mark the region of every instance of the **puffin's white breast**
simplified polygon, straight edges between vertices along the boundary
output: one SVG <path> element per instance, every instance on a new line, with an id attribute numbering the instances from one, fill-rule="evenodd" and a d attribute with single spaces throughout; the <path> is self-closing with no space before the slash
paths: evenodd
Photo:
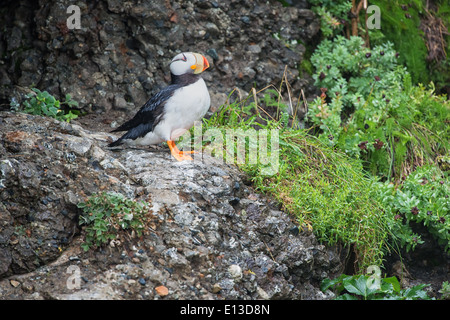
<path id="1" fill-rule="evenodd" d="M 164 114 L 162 119 L 154 130 L 156 134 L 164 138 L 164 140 L 174 140 L 180 136 L 194 125 L 194 122 L 200 120 L 207 112 L 210 106 L 210 96 L 204 80 L 201 78 L 194 83 L 178 89 L 167 102 L 164 108 Z"/>

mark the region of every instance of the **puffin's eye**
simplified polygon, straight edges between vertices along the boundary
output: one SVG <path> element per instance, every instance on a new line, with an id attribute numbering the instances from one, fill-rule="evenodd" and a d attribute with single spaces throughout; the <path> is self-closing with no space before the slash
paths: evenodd
<path id="1" fill-rule="evenodd" d="M 184 54 L 183 52 L 182 55 L 183 57 L 176 59 L 172 60 L 171 63 L 175 62 L 176 61 L 182 61 L 186 62 L 187 60 L 187 58 Z"/>

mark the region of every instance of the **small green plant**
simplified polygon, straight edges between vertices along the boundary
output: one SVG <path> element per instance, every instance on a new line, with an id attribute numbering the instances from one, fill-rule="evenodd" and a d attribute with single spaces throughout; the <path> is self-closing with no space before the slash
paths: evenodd
<path id="1" fill-rule="evenodd" d="M 328 0 L 309 0 L 312 5 L 312 10 L 320 17 L 321 21 L 321 27 L 322 35 L 326 38 L 342 33 L 344 24 L 341 22 L 347 20 L 347 14 L 351 11 L 352 7 L 352 2 L 345 0 L 334 1 Z"/>
<path id="2" fill-rule="evenodd" d="M 123 238 L 127 231 L 135 232 L 139 237 L 145 232 L 149 222 L 153 218 L 149 216 L 149 209 L 146 203 L 136 201 L 129 199 L 118 193 L 104 193 L 95 194 L 88 198 L 86 202 L 80 202 L 77 207 L 82 209 L 84 213 L 80 216 L 79 221 L 80 225 L 86 225 L 85 230 L 86 234 L 85 241 L 81 246 L 86 252 L 93 246 L 98 247 L 120 237 Z"/>
<path id="3" fill-rule="evenodd" d="M 383 204 L 386 216 L 390 217 L 389 222 L 392 233 L 399 240 L 401 245 L 406 246 L 407 251 L 414 249 L 416 245 L 422 243 L 420 235 L 413 233 L 411 226 L 412 223 L 422 224 L 446 251 L 450 254 L 450 182 L 448 176 L 437 168 L 433 166 L 424 166 L 419 168 L 407 177 L 403 184 L 396 187 L 391 183 L 379 183 L 375 184 L 373 190 L 374 198 L 378 201 Z"/>
<path id="4" fill-rule="evenodd" d="M 343 274 L 335 279 L 331 280 L 327 278 L 322 281 L 321 286 L 321 290 L 324 292 L 329 289 L 333 291 L 337 296 L 334 300 L 432 300 L 424 289 L 429 285 L 423 284 L 417 285 L 411 288 L 401 289 L 400 283 L 396 277 L 390 277 L 386 278 L 376 277 L 372 275 L 357 275 L 351 276 Z"/>
<path id="5" fill-rule="evenodd" d="M 440 290 L 439 291 L 442 295 L 442 299 L 446 300 L 450 300 L 450 285 L 448 281 L 446 281 L 442 283 L 442 286 Z"/>
<path id="6" fill-rule="evenodd" d="M 46 91 L 41 91 L 36 88 L 30 89 L 35 92 L 35 94 L 31 93 L 26 96 L 27 100 L 23 101 L 23 110 L 18 102 L 12 101 L 11 104 L 11 109 L 15 111 L 21 111 L 28 114 L 48 116 L 61 121 L 71 122 L 70 121 L 77 118 L 79 114 L 79 110 L 71 110 L 71 108 L 78 106 L 77 102 L 71 99 L 70 93 L 65 96 L 65 101 L 61 102 Z M 65 111 L 62 106 L 67 106 L 70 110 Z"/>

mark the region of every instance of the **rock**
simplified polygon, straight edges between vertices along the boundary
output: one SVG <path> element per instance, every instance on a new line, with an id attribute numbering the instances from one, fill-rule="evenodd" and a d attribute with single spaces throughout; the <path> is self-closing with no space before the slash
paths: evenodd
<path id="1" fill-rule="evenodd" d="M 257 292 L 260 298 L 266 300 L 270 299 L 270 297 L 262 288 L 258 287 L 257 288 Z"/>
<path id="2" fill-rule="evenodd" d="M 219 285 L 221 284 L 216 283 L 213 285 L 212 292 L 212 293 L 216 293 L 215 294 L 219 293 L 222 289 L 223 288 Z"/>
<path id="3" fill-rule="evenodd" d="M 125 99 L 123 97 L 116 95 L 114 98 L 114 107 L 119 108 L 125 108 L 127 107 L 127 103 Z"/>
<path id="4" fill-rule="evenodd" d="M 86 4 L 82 2 L 75 3 L 81 8 L 81 29 L 68 29 L 66 23 L 68 6 L 74 3 L 69 0 L 50 0 L 43 4 L 32 4 L 26 0 L 5 0 L 2 4 L 5 9 L 1 13 L 4 46 L 0 45 L 0 75 L 7 75 L 0 78 L 0 100 L 7 106 L 13 97 L 19 101 L 23 99 L 19 86 L 26 87 L 37 85 L 39 89 L 46 90 L 61 100 L 68 93 L 79 103 L 79 108 L 89 113 L 116 110 L 128 115 L 144 104 L 148 98 L 167 84 L 169 80 L 168 64 L 173 56 L 185 47 L 210 56 L 212 66 L 204 75 L 210 89 L 216 94 L 212 96 L 212 108 L 217 109 L 224 102 L 220 95 L 227 96 L 237 87 L 248 93 L 254 85 L 260 89 L 272 84 L 278 87 L 282 79 L 287 65 L 287 77 L 291 84 L 293 97 L 298 97 L 301 89 L 307 93 L 313 91 L 311 79 L 298 79 L 297 66 L 301 63 L 305 49 L 299 42 L 307 44 L 314 42 L 320 27 L 319 20 L 303 1 L 294 1 L 295 7 L 283 7 L 280 2 L 259 0 L 250 2 L 242 0 L 224 0 L 214 4 L 201 0 L 176 0 L 162 5 L 152 1 L 145 1 L 137 5 L 109 0 Z M 275 39 L 273 35 L 280 35 L 280 40 Z"/>
<path id="5" fill-rule="evenodd" d="M 194 161 L 178 162 L 172 158 L 168 149 L 128 148 L 114 151 L 107 148 L 108 142 L 113 140 L 108 133 L 88 131 L 74 121 L 69 125 L 52 119 L 18 113 L 0 112 L 0 196 L 2 200 L 0 209 L 0 291 L 6 300 L 19 296 L 28 299 L 52 298 L 57 299 L 157 299 L 169 294 L 172 299 L 278 299 L 323 298 L 319 285 L 321 280 L 335 274 L 341 266 L 338 253 L 319 244 L 311 233 L 291 231 L 295 227 L 288 215 L 276 208 L 273 203 L 244 183 L 247 179 L 237 168 L 205 154 L 194 154 Z M 81 212 L 76 205 L 89 196 L 101 191 L 120 193 L 131 199 L 148 202 L 153 221 L 142 237 L 132 236 L 118 239 L 100 248 L 84 252 L 80 247 L 85 235 L 77 222 Z M 6 278 L 12 276 L 32 289 L 17 292 Z M 79 278 L 78 287 L 72 290 L 66 286 L 70 276 Z"/>
<path id="6" fill-rule="evenodd" d="M 236 281 L 236 280 L 240 280 L 242 277 L 243 276 L 241 267 L 237 265 L 231 265 L 228 269 L 228 271 L 231 277 Z"/>
<path id="7" fill-rule="evenodd" d="M 0 148 L 0 192 L 2 199 L 2 217 L 3 224 L 0 234 L 0 256 L 3 256 L 0 265 L 0 277 L 15 273 L 28 272 L 55 259 L 60 255 L 62 248 L 67 246 L 78 231 L 77 217 L 79 213 L 76 205 L 89 193 L 98 191 L 99 184 L 111 185 L 109 178 L 99 176 L 89 164 L 88 155 L 93 140 L 67 134 L 67 126 L 53 119 L 41 118 L 42 121 L 34 121 L 26 114 L 17 114 L 12 117 L 1 113 L 2 124 L 0 132 L 2 142 Z M 29 127 L 26 131 L 16 131 L 16 120 Z M 80 128 L 71 132 L 79 133 Z"/>
<path id="8" fill-rule="evenodd" d="M 169 291 L 167 287 L 163 286 L 159 286 L 155 288 L 156 293 L 160 296 L 163 297 L 168 295 L 169 293 Z"/>
<path id="9" fill-rule="evenodd" d="M 11 287 L 12 285 L 14 288 L 18 287 L 21 283 L 18 281 L 14 280 L 10 280 Z"/>

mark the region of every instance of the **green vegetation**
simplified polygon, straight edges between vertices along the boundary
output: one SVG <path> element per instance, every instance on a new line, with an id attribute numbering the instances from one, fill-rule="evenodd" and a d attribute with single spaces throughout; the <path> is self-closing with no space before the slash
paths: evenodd
<path id="1" fill-rule="evenodd" d="M 446 155 L 450 149 L 448 137 L 450 133 L 450 102 L 443 97 L 436 96 L 432 86 L 428 89 L 422 86 L 413 86 L 406 68 L 398 64 L 393 45 L 389 43 L 369 49 L 364 47 L 364 40 L 359 37 L 345 38 L 339 35 L 333 40 L 323 40 L 311 59 L 316 71 L 314 78 L 318 87 L 328 89 L 309 106 L 307 119 L 319 128 L 319 138 L 326 143 L 337 147 L 351 156 L 363 160 L 365 168 L 373 174 L 391 180 L 408 174 L 418 165 L 435 163 L 437 157 Z"/>
<path id="2" fill-rule="evenodd" d="M 414 234 L 411 228 L 412 223 L 423 224 L 432 235 L 437 239 L 438 243 L 442 245 L 445 251 L 450 252 L 450 183 L 448 175 L 443 175 L 439 169 L 433 166 L 424 166 L 419 168 L 407 177 L 405 181 L 396 188 L 390 183 L 378 183 L 374 189 L 375 197 L 379 203 L 383 204 L 386 216 L 391 217 L 389 228 L 399 241 L 402 246 L 406 246 L 407 250 L 414 249 L 418 243 L 422 243 L 420 235 Z"/>
<path id="3" fill-rule="evenodd" d="M 316 71 L 314 78 L 318 87 L 322 88 L 322 95 L 309 105 L 307 120 L 314 125 L 315 133 L 321 141 L 344 152 L 353 158 L 360 160 L 366 172 L 382 181 L 372 185 L 371 197 L 382 207 L 392 239 L 409 250 L 422 243 L 420 235 L 413 233 L 411 226 L 415 223 L 424 225 L 443 247 L 449 253 L 450 241 L 449 223 L 450 211 L 448 169 L 450 142 L 450 101 L 444 96 L 436 96 L 432 82 L 427 89 L 422 85 L 414 85 L 408 70 L 397 61 L 398 56 L 392 43 L 388 42 L 368 48 L 362 38 L 354 36 L 348 39 L 338 35 L 331 40 L 326 39 L 321 42 L 311 59 Z"/>
<path id="4" fill-rule="evenodd" d="M 312 6 L 312 10 L 320 17 L 321 23 L 321 27 L 322 35 L 326 38 L 334 36 L 343 32 L 345 23 L 342 22 L 347 20 L 348 11 L 349 13 L 352 8 L 352 2 L 345 0 L 338 1 L 328 0 L 309 0 Z"/>
<path id="5" fill-rule="evenodd" d="M 309 135 L 303 130 L 288 129 L 280 132 L 280 161 L 279 172 L 273 177 L 261 177 L 258 166 L 242 166 L 243 170 L 252 176 L 256 187 L 263 191 L 272 195 L 281 203 L 286 211 L 294 213 L 300 226 L 313 230 L 319 240 L 331 244 L 339 243 L 354 244 L 357 254 L 358 265 L 363 266 L 382 263 L 383 251 L 387 250 L 387 241 L 389 233 L 381 207 L 370 196 L 370 182 L 365 176 L 360 163 L 324 145 L 316 138 Z"/>
<path id="6" fill-rule="evenodd" d="M 381 29 L 370 29 L 365 25 L 368 17 L 361 1 L 337 0 L 310 0 L 313 10 L 321 19 L 322 40 L 311 56 L 312 73 L 316 86 L 321 89 L 321 95 L 307 105 L 306 124 L 312 126 L 307 130 L 293 130 L 289 123 L 295 123 L 295 119 L 282 120 L 283 114 L 279 117 L 281 170 L 277 176 L 261 177 L 256 166 L 244 168 L 253 178 L 257 187 L 277 198 L 286 210 L 297 217 L 302 227 L 309 226 L 319 239 L 331 243 L 338 242 L 355 247 L 360 271 L 371 262 L 381 267 L 383 254 L 401 247 L 411 251 L 422 243 L 422 235 L 412 231 L 426 229 L 437 241 L 443 250 L 450 254 L 450 180 L 450 101 L 439 93 L 448 91 L 450 80 L 450 59 L 447 54 L 450 47 L 450 3 L 438 0 L 433 2 L 414 0 L 407 3 L 396 1 L 375 0 L 368 3 L 380 9 Z M 428 299 L 422 285 L 402 291 L 396 278 L 381 279 L 379 287 L 368 286 L 370 277 L 364 275 L 342 276 L 334 280 L 325 280 L 323 289 L 334 288 L 341 299 Z M 443 298 L 448 297 L 448 283 L 443 283 L 441 291 Z M 286 110 L 280 97 L 274 99 L 281 111 Z M 353 170 L 353 175 L 347 170 L 348 166 Z M 425 228 L 415 228 L 418 224 Z"/>
<path id="7" fill-rule="evenodd" d="M 129 199 L 118 193 L 104 193 L 95 194 L 91 196 L 84 202 L 78 203 L 78 208 L 82 209 L 84 214 L 80 215 L 80 225 L 85 225 L 85 241 L 81 246 L 86 252 L 92 247 L 97 247 L 108 243 L 112 240 L 120 239 L 125 240 L 133 235 L 141 236 L 148 228 L 153 218 L 150 214 L 148 204 L 144 202 L 139 202 Z"/>
<path id="8" fill-rule="evenodd" d="M 323 279 L 321 286 L 321 291 L 332 290 L 337 296 L 334 300 L 432 300 L 424 289 L 427 285 L 423 284 L 417 285 L 407 289 L 401 289 L 400 283 L 396 277 L 381 278 L 379 275 L 358 275 L 350 276 L 343 274 L 337 278 L 332 280 L 328 279 Z"/>
<path id="9" fill-rule="evenodd" d="M 243 101 L 224 105 L 220 111 L 204 122 L 203 128 L 204 132 L 212 128 L 219 128 L 225 135 L 225 130 L 231 128 L 246 131 L 254 129 L 265 130 L 277 129 L 279 140 L 279 171 L 273 175 L 263 174 L 268 165 L 259 158 L 257 164 L 239 164 L 242 170 L 248 173 L 258 189 L 271 195 L 279 201 L 287 212 L 292 213 L 297 219 L 301 228 L 313 230 L 319 240 L 332 244 L 337 243 L 353 244 L 357 249 L 358 263 L 362 268 L 374 264 L 381 264 L 383 255 L 389 248 L 389 233 L 387 216 L 383 214 L 383 208 L 371 196 L 372 180 L 366 176 L 360 162 L 326 145 L 303 129 L 296 129 L 289 125 L 289 116 L 282 110 L 287 108 L 273 94 L 276 90 L 268 89 L 256 104 L 253 94 Z M 267 111 L 281 115 L 279 121 L 269 116 Z M 274 151 L 269 148 L 268 153 L 269 158 Z M 234 144 L 223 148 L 237 148 Z M 205 140 L 206 145 L 213 141 Z M 270 138 L 267 146 L 271 147 Z M 247 114 L 253 110 L 252 116 Z M 250 142 L 247 138 L 247 148 Z"/>
<path id="10" fill-rule="evenodd" d="M 450 285 L 448 281 L 446 281 L 442 283 L 442 286 L 440 290 L 439 291 L 442 295 L 442 299 L 449 300 L 450 298 Z"/>
<path id="11" fill-rule="evenodd" d="M 48 116 L 61 121 L 71 122 L 70 121 L 77 118 L 79 114 L 79 110 L 71 110 L 70 108 L 78 106 L 77 102 L 71 99 L 71 97 L 68 93 L 65 97 L 65 101 L 61 102 L 46 91 L 41 91 L 36 88 L 31 88 L 36 93 L 31 93 L 26 96 L 27 100 L 23 101 L 23 107 L 16 102 L 12 101 L 11 104 L 11 109 L 17 112 L 22 112 L 34 115 Z M 68 109 L 68 111 L 63 110 L 65 105 Z"/>
<path id="12" fill-rule="evenodd" d="M 367 39 L 356 36 L 341 36 L 345 31 L 342 15 L 352 8 L 351 1 L 311 1 L 317 5 L 314 9 L 322 19 L 322 30 L 324 38 L 310 58 L 316 86 L 322 90 L 322 94 L 309 104 L 306 119 L 311 129 L 297 129 L 297 121 L 282 97 L 280 88 L 269 87 L 257 92 L 253 90 L 246 100 L 223 105 L 221 110 L 204 122 L 204 133 L 213 128 L 242 130 L 278 130 L 279 146 L 279 171 L 273 175 L 264 174 L 267 164 L 259 158 L 257 163 L 238 164 L 252 179 L 258 189 L 271 195 L 290 213 L 297 218 L 301 228 L 312 230 L 319 240 L 329 244 L 338 243 L 354 246 L 359 271 L 370 265 L 382 265 L 384 254 L 403 247 L 411 251 L 422 242 L 421 235 L 413 232 L 413 224 L 422 224 L 448 253 L 450 245 L 450 211 L 448 170 L 449 166 L 450 104 L 446 97 L 436 95 L 433 82 L 426 86 L 417 83 L 417 75 L 422 74 L 425 57 L 418 44 L 413 50 L 418 50 L 407 58 L 402 56 L 405 49 L 396 42 L 389 42 L 380 30 L 370 31 Z M 415 17 L 402 25 L 402 32 L 418 26 Z M 216 138 L 205 139 L 206 146 Z M 369 37 L 372 41 L 371 48 L 367 45 Z M 246 146 L 250 148 L 251 140 L 247 139 Z M 224 145 L 224 149 L 238 148 Z M 408 10 L 399 6 L 403 13 Z M 398 15 L 398 11 L 389 14 Z"/>
<path id="13" fill-rule="evenodd" d="M 330 131 L 326 132 L 333 124 L 321 127 L 316 136 L 309 130 L 296 128 L 294 119 L 286 112 L 288 108 L 282 101 L 281 96 L 276 89 L 270 87 L 257 92 L 253 90 L 246 100 L 226 104 L 208 120 L 204 120 L 203 133 L 213 129 L 222 131 L 222 137 L 229 128 L 246 132 L 256 129 L 267 134 L 272 128 L 278 130 L 279 160 L 278 171 L 272 175 L 266 175 L 267 163 L 258 158 L 256 163 L 237 163 L 252 179 L 256 188 L 276 198 L 286 211 L 295 216 L 301 228 L 312 230 L 319 240 L 329 244 L 339 243 L 354 246 L 358 266 L 361 271 L 370 265 L 382 265 L 384 253 L 403 247 L 410 251 L 422 242 L 421 236 L 412 231 L 412 223 L 422 223 L 448 252 L 450 242 L 449 229 L 450 207 L 448 174 L 432 163 L 416 168 L 417 163 L 409 165 L 409 175 L 399 179 L 396 186 L 384 175 L 383 180 L 372 170 L 374 159 L 361 157 L 339 147 L 340 136 L 349 135 L 350 128 L 342 129 L 342 122 L 338 120 L 333 132 L 337 139 L 329 139 Z M 412 94 L 416 106 L 428 105 L 428 108 L 418 108 L 415 112 L 417 119 L 430 119 L 421 124 L 430 131 L 436 127 L 445 129 L 433 119 L 430 101 L 442 100 L 444 104 L 435 103 L 435 108 L 445 114 L 445 101 L 418 87 L 409 86 L 409 92 L 416 90 L 422 94 Z M 372 119 L 370 125 L 383 134 L 387 131 L 385 122 L 376 122 Z M 448 142 L 448 132 L 444 130 L 433 135 L 443 144 Z M 428 144 L 416 144 L 415 154 L 420 147 L 430 147 L 433 140 L 428 138 Z M 205 150 L 214 142 L 215 136 L 204 140 Z M 231 147 L 223 143 L 223 150 L 237 149 L 237 144 L 233 141 Z M 396 118 L 395 112 L 388 116 L 405 122 L 408 115 Z M 272 155 L 270 136 L 268 133 L 268 158 Z M 375 154 L 378 141 L 374 139 L 371 144 Z M 245 147 L 249 150 L 252 141 L 247 137 Z M 369 131 L 365 126 L 355 125 L 355 129 Z M 388 139 L 378 136 L 386 145 L 390 145 Z M 401 140 L 394 136 L 391 140 L 398 144 Z M 387 82 L 382 90 L 389 88 Z M 358 146 L 356 141 L 356 150 L 362 152 Z M 348 99 L 349 104 L 357 99 Z M 310 104 L 310 113 L 315 104 Z M 377 108 L 372 104 L 374 113 Z M 333 112 L 331 108 L 325 112 Z M 368 92 L 374 92 L 372 87 Z M 215 150 L 218 155 L 221 150 Z"/>
<path id="14" fill-rule="evenodd" d="M 378 43 L 388 41 L 395 43 L 395 47 L 399 54 L 399 62 L 407 67 L 412 77 L 413 83 L 427 83 L 430 81 L 426 63 L 427 53 L 426 43 L 423 36 L 423 32 L 420 28 L 421 21 L 420 16 L 424 11 L 424 5 L 421 0 L 411 1 L 409 5 L 396 1 L 392 1 L 379 0 L 370 2 L 380 7 L 381 15 L 381 22 L 382 28 L 377 41 Z"/>
<path id="15" fill-rule="evenodd" d="M 412 81 L 415 85 L 419 83 L 426 84 L 433 80 L 439 92 L 448 88 L 450 80 L 450 59 L 446 53 L 450 47 L 450 35 L 444 31 L 450 27 L 450 2 L 443 0 L 438 0 L 431 3 L 421 0 L 415 0 L 407 2 L 398 1 L 374 0 L 369 2 L 369 5 L 376 5 L 380 10 L 380 29 L 368 29 L 365 24 L 367 18 L 371 17 L 369 12 L 367 16 L 364 8 L 359 5 L 361 1 L 339 0 L 335 1 L 325 0 L 310 0 L 313 10 L 321 19 L 321 29 L 323 38 L 332 38 L 338 35 L 344 35 L 348 38 L 352 36 L 362 36 L 369 46 L 382 45 L 388 42 L 394 43 L 394 48 L 398 54 L 399 63 L 406 66 L 411 75 Z"/>

